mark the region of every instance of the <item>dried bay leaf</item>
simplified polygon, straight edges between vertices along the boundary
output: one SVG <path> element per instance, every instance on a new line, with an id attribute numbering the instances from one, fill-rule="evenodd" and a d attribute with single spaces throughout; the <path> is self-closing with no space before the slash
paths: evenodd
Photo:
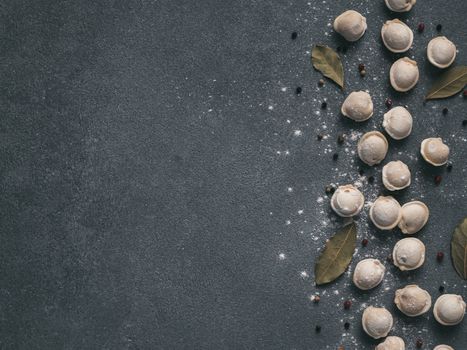
<path id="1" fill-rule="evenodd" d="M 467 279 L 467 216 L 456 228 L 453 234 L 451 242 L 451 253 L 453 264 L 457 272 L 463 279 Z"/>
<path id="2" fill-rule="evenodd" d="M 343 227 L 332 237 L 328 241 L 315 266 L 315 281 L 317 285 L 319 285 L 331 282 L 343 274 L 350 263 L 356 247 L 356 226 L 354 222 L 351 223 Z"/>
<path id="3" fill-rule="evenodd" d="M 327 46 L 323 45 L 315 45 L 312 50 L 312 63 L 315 69 L 319 70 L 324 76 L 332 80 L 336 83 L 342 88 L 344 88 L 344 71 L 342 63 L 338 54 L 333 50 Z"/>
<path id="4" fill-rule="evenodd" d="M 437 99 L 446 98 L 454 95 L 462 90 L 467 83 L 467 66 L 456 66 L 443 73 L 439 78 L 433 85 L 425 97 L 428 101 L 428 99 Z"/>

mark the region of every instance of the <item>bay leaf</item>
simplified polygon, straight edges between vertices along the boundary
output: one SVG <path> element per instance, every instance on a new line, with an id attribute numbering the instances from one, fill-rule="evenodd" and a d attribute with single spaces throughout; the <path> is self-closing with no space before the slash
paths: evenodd
<path id="1" fill-rule="evenodd" d="M 437 99 L 446 98 L 454 95 L 462 90 L 467 83 L 467 66 L 458 66 L 451 68 L 442 74 L 430 89 L 425 98 L 426 99 Z"/>
<path id="2" fill-rule="evenodd" d="M 315 265 L 315 281 L 317 285 L 319 285 L 331 282 L 343 274 L 350 263 L 356 247 L 356 226 L 354 222 L 351 223 L 343 227 L 333 236 L 328 241 L 324 249 Z"/>
<path id="3" fill-rule="evenodd" d="M 329 47 L 324 45 L 315 45 L 312 50 L 312 63 L 314 67 L 318 70 L 326 77 L 332 80 L 342 88 L 344 88 L 344 71 L 342 63 L 338 54 L 333 50 Z"/>
<path id="4" fill-rule="evenodd" d="M 456 227 L 452 237 L 451 244 L 451 254 L 454 267 L 457 272 L 463 279 L 467 279 L 467 217 Z"/>

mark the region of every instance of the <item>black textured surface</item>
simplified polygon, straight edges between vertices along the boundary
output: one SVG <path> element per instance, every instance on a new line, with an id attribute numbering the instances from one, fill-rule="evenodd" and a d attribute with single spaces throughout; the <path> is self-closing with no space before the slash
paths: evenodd
<path id="1" fill-rule="evenodd" d="M 414 48 L 408 53 L 420 63 L 420 84 L 409 94 L 397 94 L 389 89 L 387 74 L 394 58 L 380 45 L 379 30 L 385 19 L 398 17 L 385 9 L 382 1 L 189 1 L 110 0 L 92 1 L 11 0 L 0 3 L 1 73 L 0 91 L 1 201 L 0 348 L 5 349 L 312 349 L 371 349 L 377 343 L 364 335 L 358 322 L 364 303 L 385 305 L 393 312 L 396 322 L 393 334 L 403 336 L 409 349 L 414 349 L 417 337 L 423 339 L 427 349 L 444 341 L 459 350 L 467 348 L 466 323 L 447 329 L 437 325 L 430 313 L 416 319 L 403 318 L 392 303 L 394 289 L 412 281 L 427 289 L 435 300 L 440 285 L 467 298 L 467 284 L 456 275 L 449 261 L 449 239 L 454 226 L 467 214 L 466 191 L 467 129 L 462 127 L 467 101 L 461 97 L 422 104 L 428 85 L 439 72 L 427 64 L 423 50 L 441 22 L 442 32 L 459 46 L 457 62 L 466 64 L 466 1 L 420 0 L 410 13 L 399 15 L 415 30 L 418 22 L 425 22 L 425 33 L 415 33 Z M 363 193 L 372 201 L 381 188 L 380 169 L 365 169 L 365 175 L 376 175 L 373 186 L 358 177 L 360 164 L 353 153 L 357 139 L 346 138 L 346 144 L 338 146 L 336 136 L 380 128 L 386 96 L 396 104 L 408 105 L 414 116 L 414 133 L 404 142 L 391 142 L 390 159 L 399 158 L 408 162 L 414 175 L 414 184 L 397 197 L 403 202 L 420 197 L 430 206 L 432 218 L 419 237 L 427 244 L 427 263 L 414 273 L 401 274 L 387 264 L 387 279 L 376 291 L 361 293 L 349 284 L 349 274 L 322 289 L 313 286 L 313 263 L 325 240 L 338 226 L 323 190 L 327 184 L 363 181 Z M 320 75 L 310 67 L 310 45 L 319 42 L 347 48 L 343 58 L 348 86 L 344 94 L 328 81 L 323 88 L 316 87 Z M 345 120 L 337 113 L 346 93 L 355 89 L 370 89 L 377 110 L 372 120 L 359 126 Z M 327 25 L 346 8 L 360 10 L 370 23 L 368 33 L 356 44 L 346 45 Z M 451 147 L 452 172 L 427 167 L 417 155 L 422 138 L 440 135 Z M 385 257 L 401 234 L 376 232 L 364 216 L 359 219 L 359 238 L 369 238 L 369 246 L 358 250 L 352 266 L 363 256 Z M 361 79 L 356 66 L 366 63 L 367 77 Z M 344 312 L 341 301 L 352 298 L 353 308 Z M 439 249 L 447 254 L 441 265 L 434 257 Z M 433 185 L 433 174 L 443 174 L 441 186 Z M 318 292 L 322 297 L 318 305 L 308 298 Z M 325 98 L 329 106 L 316 115 Z M 315 138 L 319 132 L 327 136 L 320 142 Z M 340 153 L 337 162 L 331 161 L 334 152 Z M 297 85 L 303 87 L 300 96 L 295 94 Z"/>

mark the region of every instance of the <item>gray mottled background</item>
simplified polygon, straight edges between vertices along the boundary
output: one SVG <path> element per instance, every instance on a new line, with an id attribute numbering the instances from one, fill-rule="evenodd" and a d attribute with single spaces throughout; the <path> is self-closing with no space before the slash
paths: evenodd
<path id="1" fill-rule="evenodd" d="M 1 195 L 0 206 L 0 349 L 319 349 L 372 349 L 377 342 L 362 333 L 360 314 L 366 305 L 387 306 L 396 318 L 392 334 L 403 336 L 410 350 L 421 337 L 426 350 L 443 341 L 459 350 L 467 348 L 467 323 L 447 329 L 436 324 L 431 313 L 412 319 L 402 316 L 392 304 L 394 290 L 408 283 L 418 283 L 436 299 L 440 285 L 467 298 L 467 284 L 454 273 L 448 253 L 450 237 L 455 225 L 466 215 L 467 127 L 462 127 L 467 101 L 459 95 L 448 100 L 423 103 L 423 96 L 439 72 L 425 62 L 425 47 L 441 22 L 443 31 L 459 48 L 457 63 L 467 63 L 467 1 L 420 0 L 410 13 L 399 15 L 414 31 L 418 22 L 425 21 L 425 33 L 415 33 L 414 47 L 407 54 L 419 61 L 420 84 L 410 93 L 397 94 L 388 87 L 388 70 L 395 57 L 380 44 L 379 31 L 384 21 L 397 15 L 386 10 L 382 1 L 337 1 L 105 0 L 100 1 L 4 0 L 0 5 L 0 117 Z M 350 272 L 359 259 L 370 255 L 385 260 L 401 232 L 378 232 L 363 213 L 358 220 L 359 239 L 370 239 L 367 248 L 359 248 L 348 273 L 330 286 L 314 287 L 313 264 L 324 243 L 341 223 L 330 211 L 324 187 L 329 184 L 356 183 L 371 203 L 382 190 L 379 167 L 364 168 L 355 155 L 356 141 L 363 132 L 381 128 L 385 98 L 409 107 L 414 117 L 414 132 L 407 140 L 391 143 L 387 160 L 400 159 L 408 163 L 413 173 L 412 186 L 396 196 L 403 203 L 413 198 L 424 200 L 431 209 L 430 222 L 418 235 L 428 246 L 425 266 L 411 273 L 401 273 L 388 264 L 385 280 L 376 290 L 362 293 L 350 284 Z M 310 67 L 310 48 L 315 42 L 343 48 L 347 88 L 342 93 L 330 81 L 318 89 L 320 74 Z M 357 43 L 347 45 L 331 30 L 332 19 L 348 7 L 362 12 L 368 19 L 368 33 Z M 369 89 L 375 103 L 375 115 L 370 121 L 357 125 L 338 114 L 345 95 L 354 89 Z M 427 166 L 417 154 L 422 138 L 441 135 L 451 147 L 452 172 Z M 356 66 L 364 62 L 368 75 L 361 79 Z M 353 301 L 352 309 L 344 311 L 341 303 L 348 298 Z M 436 251 L 447 253 L 443 263 L 436 263 Z M 434 174 L 443 174 L 441 186 L 434 186 Z M 343 146 L 335 143 L 340 132 L 347 136 Z M 319 305 L 309 299 L 315 294 L 322 296 Z M 304 89 L 300 97 L 294 93 L 297 85 Z M 371 186 L 366 180 L 371 174 L 377 179 Z M 291 32 L 298 31 L 298 39 L 291 40 Z M 325 99 L 328 109 L 319 109 Z"/>

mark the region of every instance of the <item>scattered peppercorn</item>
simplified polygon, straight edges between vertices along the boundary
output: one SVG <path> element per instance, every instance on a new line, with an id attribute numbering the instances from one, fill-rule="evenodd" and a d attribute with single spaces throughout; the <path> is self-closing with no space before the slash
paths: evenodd
<path id="1" fill-rule="evenodd" d="M 436 26 L 436 30 L 439 32 L 442 30 L 442 26 L 443 25 L 439 24 Z"/>
<path id="2" fill-rule="evenodd" d="M 446 168 L 447 171 L 450 172 L 451 172 L 453 167 L 452 163 L 449 163 Z"/>
<path id="3" fill-rule="evenodd" d="M 297 38 L 298 34 L 298 33 L 294 31 L 293 33 L 292 31 L 291 38 L 293 40 L 295 40 Z"/>
<path id="4" fill-rule="evenodd" d="M 439 293 L 444 293 L 445 289 L 445 287 L 441 285 L 440 287 L 439 285 Z"/>
<path id="5" fill-rule="evenodd" d="M 439 175 L 437 175 L 434 177 L 434 181 L 435 185 L 439 185 L 441 183 L 442 179 L 443 178 Z"/>
<path id="6" fill-rule="evenodd" d="M 363 169 L 359 169 L 359 175 L 362 176 L 364 175 L 364 170 Z"/>
<path id="7" fill-rule="evenodd" d="M 352 304 L 353 303 L 349 300 L 347 300 L 343 303 L 344 309 L 349 310 L 347 309 L 351 309 L 350 308 Z"/>
<path id="8" fill-rule="evenodd" d="M 316 303 L 319 303 L 320 299 L 320 296 L 319 295 L 315 295 L 313 300 L 315 304 Z"/>
<path id="9" fill-rule="evenodd" d="M 366 76 L 366 70 L 362 70 L 361 72 L 360 70 L 360 76 L 362 77 Z"/>
<path id="10" fill-rule="evenodd" d="M 371 185 L 371 183 L 374 183 L 375 178 L 373 177 L 375 176 L 370 176 L 368 177 L 368 181 Z"/>
<path id="11" fill-rule="evenodd" d="M 324 85 L 324 81 L 325 80 L 321 79 L 318 81 L 318 86 L 323 86 Z"/>
<path id="12" fill-rule="evenodd" d="M 339 144 L 343 144 L 345 140 L 344 136 L 342 135 L 344 134 L 340 134 L 337 139 L 337 143 Z"/>
<path id="13" fill-rule="evenodd" d="M 444 257 L 444 253 L 440 251 L 438 252 L 436 257 L 438 262 L 442 262 L 442 261 Z"/>
<path id="14" fill-rule="evenodd" d="M 416 343 L 416 347 L 419 348 L 421 348 L 423 345 L 423 341 L 421 339 L 417 339 Z"/>
<path id="15" fill-rule="evenodd" d="M 464 119 L 462 122 L 462 126 L 467 126 L 467 119 Z"/>
<path id="16" fill-rule="evenodd" d="M 317 136 L 317 140 L 320 141 L 323 139 L 323 135 L 322 134 L 318 134 Z"/>
<path id="17" fill-rule="evenodd" d="M 366 247 L 368 244 L 368 239 L 363 239 L 361 243 L 363 247 Z"/>
<path id="18" fill-rule="evenodd" d="M 322 109 L 326 109 L 327 107 L 327 102 L 323 101 L 325 102 L 322 102 L 321 107 Z"/>
<path id="19" fill-rule="evenodd" d="M 317 325 L 316 324 L 315 330 L 318 334 L 321 330 L 321 326 Z"/>
<path id="20" fill-rule="evenodd" d="M 344 328 L 347 329 L 351 328 L 350 327 L 350 323 L 349 322 L 345 322 L 344 324 Z"/>
<path id="21" fill-rule="evenodd" d="M 425 24 L 422 22 L 419 23 L 417 28 L 419 33 L 423 32 L 425 28 Z"/>
<path id="22" fill-rule="evenodd" d="M 386 259 L 388 261 L 386 262 L 393 263 L 393 256 L 392 255 L 388 255 Z"/>
<path id="23" fill-rule="evenodd" d="M 393 103 L 391 99 L 389 98 L 387 98 L 385 102 L 385 105 L 388 107 L 386 108 L 391 108 Z"/>
<path id="24" fill-rule="evenodd" d="M 302 92 L 302 88 L 301 87 L 297 87 L 295 91 L 297 95 L 301 94 Z"/>
<path id="25" fill-rule="evenodd" d="M 333 158 L 334 161 L 337 161 L 338 157 L 338 154 L 336 153 L 334 153 L 332 158 Z"/>
<path id="26" fill-rule="evenodd" d="M 444 115 L 448 114 L 448 110 L 449 111 L 447 107 L 443 108 L 442 112 Z"/>
<path id="27" fill-rule="evenodd" d="M 365 70 L 365 65 L 362 63 L 361 62 L 358 66 L 358 69 L 361 73 L 361 71 Z"/>
<path id="28" fill-rule="evenodd" d="M 333 194 L 335 191 L 335 187 L 332 185 L 328 185 L 327 187 L 326 185 L 325 192 L 328 194 Z"/>

